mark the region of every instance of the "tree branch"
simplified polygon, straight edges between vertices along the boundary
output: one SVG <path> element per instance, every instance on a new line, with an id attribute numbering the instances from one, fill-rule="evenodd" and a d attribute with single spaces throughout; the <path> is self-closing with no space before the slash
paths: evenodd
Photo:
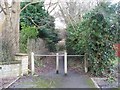
<path id="1" fill-rule="evenodd" d="M 49 13 L 51 13 L 58 5 L 58 3 L 56 3 L 56 4 L 53 8 Z"/>
<path id="2" fill-rule="evenodd" d="M 0 13 L 4 12 L 2 11 L 4 10 L 0 10 Z M 7 8 L 2 8 L 5 10 Z M 12 6 L 8 7 L 11 8 L 12 8 Z"/>
<path id="3" fill-rule="evenodd" d="M 5 10 L 5 7 L 4 9 L 0 3 L 1 12 L 0 10 L 0 14 L 2 12 L 6 15 L 7 14 Z"/>
<path id="4" fill-rule="evenodd" d="M 64 19 L 66 24 L 68 23 L 66 19 L 66 17 L 63 10 L 61 6 L 59 4 L 60 11 Z"/>
<path id="5" fill-rule="evenodd" d="M 62 14 L 67 25 L 68 24 L 68 20 L 65 19 L 69 19 L 69 22 L 71 23 L 72 26 L 72 25 L 75 31 L 75 28 L 73 24 L 73 23 L 69 15 L 69 14 L 66 13 L 67 15 L 66 17 L 63 9 L 62 9 L 62 7 L 59 5 L 59 7 Z M 67 17 L 68 16 L 68 17 Z"/>
<path id="6" fill-rule="evenodd" d="M 30 5 L 33 4 L 38 3 L 40 2 L 31 2 L 27 4 L 20 10 L 20 13 L 26 8 Z"/>
<path id="7" fill-rule="evenodd" d="M 31 17 L 28 17 L 32 22 L 35 26 L 39 27 L 39 25 L 37 25 Z"/>
<path id="8" fill-rule="evenodd" d="M 38 3 L 40 2 L 31 2 L 27 4 L 20 10 L 20 13 L 26 8 L 30 5 L 33 4 Z M 49 7 L 52 5 L 54 5 L 58 3 L 58 2 L 54 3 L 51 3 L 51 5 Z M 48 4 L 43 4 L 46 5 L 50 5 Z"/>
<path id="9" fill-rule="evenodd" d="M 50 3 L 47 5 L 49 5 L 47 9 L 47 11 L 48 11 L 51 5 L 51 1 L 51 0 L 50 1 Z"/>

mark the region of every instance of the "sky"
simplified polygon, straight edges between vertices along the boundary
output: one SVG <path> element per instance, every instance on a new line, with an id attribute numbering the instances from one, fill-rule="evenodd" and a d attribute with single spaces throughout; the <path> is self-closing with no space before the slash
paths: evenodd
<path id="1" fill-rule="evenodd" d="M 55 24 L 56 28 L 61 28 L 62 26 L 63 29 L 67 27 L 66 26 L 65 23 L 61 22 L 62 21 L 58 18 L 55 19 Z M 67 2 L 71 0 L 68 0 L 45 0 L 45 4 L 49 4 L 50 1 L 53 3 L 58 1 L 61 2 Z M 113 4 L 119 2 L 120 0 L 109 0 L 107 1 L 111 1 Z M 78 1 L 95 1 L 93 0 L 76 0 Z M 2 14 L 0 14 L 0 21 L 3 20 Z M 13 0 L 8 0 L 10 2 Z M 58 6 L 56 9 L 57 12 L 58 8 L 57 10 Z M 54 15 L 54 12 L 51 14 Z M 72 0 L 72 1 L 76 1 L 74 0 Z M 29 1 L 31 0 L 26 0 Z M 3 1 L 5 0 L 1 0 Z M 18 1 L 20 0 L 16 0 Z M 46 7 L 47 7 L 47 6 L 46 5 Z"/>
<path id="2" fill-rule="evenodd" d="M 113 4 L 119 2 L 120 0 L 110 0 Z"/>

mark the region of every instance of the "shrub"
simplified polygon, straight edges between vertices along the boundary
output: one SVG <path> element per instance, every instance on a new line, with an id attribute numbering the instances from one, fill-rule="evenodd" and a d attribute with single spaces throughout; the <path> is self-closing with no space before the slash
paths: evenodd
<path id="1" fill-rule="evenodd" d="M 54 17 L 53 17 L 45 10 L 44 3 L 43 1 L 39 2 L 38 2 L 31 4 L 24 9 L 21 13 L 21 22 L 24 22 L 27 26 L 31 26 L 31 25 L 36 27 L 36 28 L 38 32 L 37 36 L 35 36 L 43 39 L 46 41 L 46 45 L 50 52 L 51 51 L 56 51 L 56 47 L 55 49 L 56 46 L 55 46 L 58 40 L 59 40 L 58 37 L 58 36 L 55 30 L 54 19 Z M 22 8 L 27 4 L 30 2 L 21 2 L 21 8 Z"/>
<path id="2" fill-rule="evenodd" d="M 20 36 L 20 52 L 26 53 L 27 51 L 27 43 L 28 39 L 33 39 L 37 38 L 38 32 L 35 26 L 28 26 L 23 23 L 21 23 L 21 27 Z"/>

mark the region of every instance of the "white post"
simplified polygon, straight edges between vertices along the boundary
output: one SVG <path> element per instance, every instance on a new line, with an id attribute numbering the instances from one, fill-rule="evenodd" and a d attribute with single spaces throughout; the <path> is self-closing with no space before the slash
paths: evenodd
<path id="1" fill-rule="evenodd" d="M 64 72 L 66 76 L 67 74 L 67 52 L 65 50 L 64 55 Z"/>
<path id="2" fill-rule="evenodd" d="M 34 70 L 35 72 L 34 65 L 34 53 L 32 51 L 31 56 L 31 72 L 33 76 L 34 74 Z"/>
<path id="3" fill-rule="evenodd" d="M 59 71 L 59 55 L 60 54 L 56 53 L 56 72 L 58 75 Z"/>
<path id="4" fill-rule="evenodd" d="M 84 65 L 85 73 L 89 72 L 88 71 L 87 66 L 87 61 L 86 60 L 87 58 L 85 53 L 84 58 Z"/>

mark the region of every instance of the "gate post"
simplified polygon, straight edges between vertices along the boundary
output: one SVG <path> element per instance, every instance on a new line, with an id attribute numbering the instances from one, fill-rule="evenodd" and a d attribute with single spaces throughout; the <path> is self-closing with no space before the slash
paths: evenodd
<path id="1" fill-rule="evenodd" d="M 64 72 L 66 76 L 67 74 L 67 52 L 65 50 L 64 55 Z"/>
<path id="2" fill-rule="evenodd" d="M 33 76 L 34 74 L 35 69 L 34 64 L 34 54 L 35 53 L 31 52 L 31 72 Z"/>
<path id="3" fill-rule="evenodd" d="M 60 73 L 59 72 L 59 55 L 60 54 L 56 53 L 56 74 Z"/>

